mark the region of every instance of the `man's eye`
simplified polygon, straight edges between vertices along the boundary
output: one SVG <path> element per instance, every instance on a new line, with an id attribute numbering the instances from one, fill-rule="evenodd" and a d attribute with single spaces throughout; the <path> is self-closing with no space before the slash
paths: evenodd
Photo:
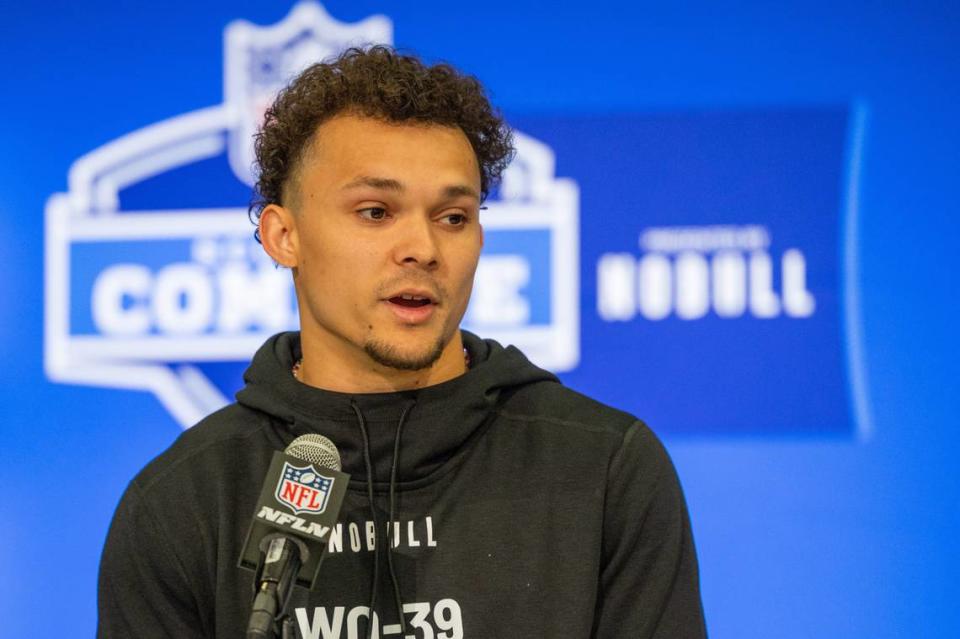
<path id="1" fill-rule="evenodd" d="M 370 207 L 356 211 L 362 218 L 373 221 L 380 221 L 386 219 L 387 215 L 386 209 L 381 207 Z"/>
<path id="2" fill-rule="evenodd" d="M 466 224 L 468 220 L 466 215 L 458 213 L 444 215 L 441 219 L 445 224 L 452 226 L 462 226 Z"/>

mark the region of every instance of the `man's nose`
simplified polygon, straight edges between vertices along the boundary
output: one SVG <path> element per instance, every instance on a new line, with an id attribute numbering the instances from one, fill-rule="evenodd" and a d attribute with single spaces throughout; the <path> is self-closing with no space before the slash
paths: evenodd
<path id="1" fill-rule="evenodd" d="M 436 231 L 430 218 L 424 214 L 413 214 L 405 217 L 400 224 L 395 225 L 394 229 L 397 235 L 395 239 L 395 258 L 398 263 L 405 265 L 417 265 L 423 268 L 436 268 L 439 260 L 439 252 L 437 244 Z"/>

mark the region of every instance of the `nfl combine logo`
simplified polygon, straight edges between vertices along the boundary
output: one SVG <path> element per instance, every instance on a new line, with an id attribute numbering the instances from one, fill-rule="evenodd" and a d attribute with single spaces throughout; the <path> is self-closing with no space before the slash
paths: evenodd
<path id="1" fill-rule="evenodd" d="M 273 96 L 300 70 L 349 46 L 392 42 L 392 23 L 386 16 L 372 16 L 355 23 L 339 23 L 316 2 L 303 2 L 278 24 L 260 27 L 238 19 L 225 29 L 225 102 L 177 116 L 123 136 L 78 159 L 69 171 L 69 192 L 52 195 L 47 204 L 45 368 L 51 380 L 151 391 L 185 429 L 230 402 L 252 353 L 272 334 L 298 328 L 297 309 L 290 275 L 277 269 L 255 241 L 246 206 L 253 177 L 252 139 Z M 542 142 L 516 132 L 517 155 L 484 216 L 485 244 L 463 326 L 487 337 L 519 346 L 535 363 L 555 371 L 571 370 L 579 362 L 578 189 L 570 178 L 556 178 L 554 151 Z"/>
<path id="2" fill-rule="evenodd" d="M 317 473 L 312 466 L 296 467 L 286 461 L 277 486 L 275 497 L 281 503 L 287 506 L 296 514 L 306 513 L 317 514 L 323 513 L 326 507 L 333 479 Z"/>

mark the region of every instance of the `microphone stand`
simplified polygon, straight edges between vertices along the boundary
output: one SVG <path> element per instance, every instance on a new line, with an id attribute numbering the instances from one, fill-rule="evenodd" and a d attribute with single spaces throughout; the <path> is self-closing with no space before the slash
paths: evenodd
<path id="1" fill-rule="evenodd" d="M 277 639 L 279 629 L 282 639 L 297 639 L 293 619 L 285 613 L 299 569 L 309 556 L 309 551 L 303 543 L 294 538 L 280 534 L 269 534 L 260 541 L 260 549 L 264 556 L 254 580 L 256 590 L 246 632 L 247 639 Z"/>
<path id="2" fill-rule="evenodd" d="M 282 622 L 281 627 L 282 628 L 281 635 L 281 639 L 299 639 L 294 623 L 293 618 L 288 615 L 285 615 Z"/>

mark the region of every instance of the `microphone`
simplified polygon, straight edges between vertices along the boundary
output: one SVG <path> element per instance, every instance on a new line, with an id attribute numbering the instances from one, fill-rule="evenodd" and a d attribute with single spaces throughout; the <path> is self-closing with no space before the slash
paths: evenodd
<path id="1" fill-rule="evenodd" d="M 255 594 L 247 631 L 247 639 L 263 639 L 277 636 L 277 622 L 283 615 L 295 583 L 311 589 L 316 581 L 320 565 L 326 549 L 331 528 L 336 524 L 350 476 L 342 472 L 339 453 L 335 445 L 326 437 L 316 434 L 299 436 L 282 452 L 275 452 L 265 479 L 238 565 L 255 571 Z"/>

